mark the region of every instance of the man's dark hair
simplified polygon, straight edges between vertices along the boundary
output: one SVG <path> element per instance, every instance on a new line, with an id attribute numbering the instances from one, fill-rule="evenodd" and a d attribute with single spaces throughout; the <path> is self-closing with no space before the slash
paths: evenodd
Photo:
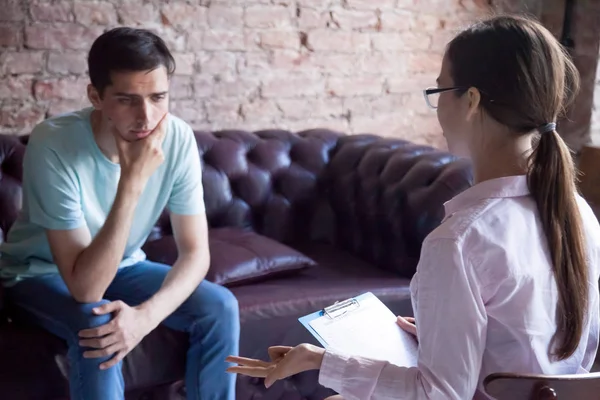
<path id="1" fill-rule="evenodd" d="M 175 71 L 175 61 L 163 40 L 158 36 L 148 30 L 125 27 L 118 27 L 105 32 L 94 41 L 88 55 L 88 69 L 91 82 L 101 96 L 105 88 L 111 84 L 111 72 L 126 71 L 145 71 L 152 70 L 163 65 L 170 77 Z"/>

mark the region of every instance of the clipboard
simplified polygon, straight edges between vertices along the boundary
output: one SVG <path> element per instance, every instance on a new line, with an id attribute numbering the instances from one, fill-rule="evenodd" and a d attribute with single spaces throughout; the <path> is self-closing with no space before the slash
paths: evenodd
<path id="1" fill-rule="evenodd" d="M 324 348 L 354 356 L 360 356 L 377 360 L 388 361 L 396 365 L 408 367 L 417 365 L 418 344 L 414 337 L 400 328 L 396 322 L 396 316 L 370 291 L 359 296 L 335 303 L 323 309 L 299 318 L 299 322 L 319 341 Z"/>
<path id="2" fill-rule="evenodd" d="M 332 319 L 340 317 L 360 307 L 360 301 L 373 294 L 369 292 L 359 296 L 342 301 L 335 302 L 334 304 L 323 309 L 299 318 L 299 322 L 325 347 L 328 347 L 328 344 L 315 329 L 311 326 L 310 322 L 318 318 L 325 316 Z"/>

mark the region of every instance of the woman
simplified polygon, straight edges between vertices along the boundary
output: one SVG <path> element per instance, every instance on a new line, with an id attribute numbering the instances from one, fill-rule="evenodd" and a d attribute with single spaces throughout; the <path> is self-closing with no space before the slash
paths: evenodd
<path id="1" fill-rule="evenodd" d="M 500 16 L 481 22 L 462 32 L 448 44 L 436 88 L 426 90 L 428 104 L 437 110 L 438 118 L 451 151 L 473 161 L 475 185 L 445 204 L 446 216 L 442 224 L 425 239 L 416 273 L 411 282 L 412 301 L 418 327 L 399 317 L 401 326 L 416 333 L 419 343 L 418 366 L 409 368 L 334 352 L 305 344 L 293 347 L 270 348 L 271 362 L 232 357 L 227 360 L 240 364 L 230 372 L 265 377 L 267 387 L 277 380 L 310 369 L 320 369 L 319 382 L 348 399 L 453 399 L 488 398 L 483 393 L 482 381 L 489 373 L 506 372 L 557 374 L 583 373 L 590 370 L 597 350 L 599 329 L 598 278 L 600 227 L 590 208 L 576 192 L 574 165 L 567 147 L 557 132 L 555 121 L 576 94 L 579 84 L 577 71 L 555 38 L 539 23 L 519 17 Z"/>

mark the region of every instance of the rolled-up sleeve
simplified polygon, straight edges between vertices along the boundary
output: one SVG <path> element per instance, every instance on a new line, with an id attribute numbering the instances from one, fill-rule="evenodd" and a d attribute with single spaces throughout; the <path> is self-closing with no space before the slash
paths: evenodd
<path id="1" fill-rule="evenodd" d="M 457 400 L 472 399 L 477 388 L 486 341 L 487 318 L 478 283 L 470 266 L 463 258 L 460 244 L 452 239 L 437 238 L 425 240 L 418 268 L 419 278 L 415 286 L 416 307 L 414 311 L 418 324 L 418 362 L 416 367 L 402 367 L 385 362 L 326 351 L 320 371 L 319 383 L 340 393 L 346 400 L 371 399 L 377 400 L 392 399 L 414 399 Z"/>

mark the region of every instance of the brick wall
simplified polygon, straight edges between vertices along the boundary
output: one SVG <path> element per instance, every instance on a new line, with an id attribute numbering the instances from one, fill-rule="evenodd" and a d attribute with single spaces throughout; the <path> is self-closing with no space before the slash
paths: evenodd
<path id="1" fill-rule="evenodd" d="M 575 5 L 572 32 L 574 47 L 572 54 L 574 62 L 579 71 L 581 79 L 581 91 L 575 102 L 568 113 L 567 118 L 563 120 L 560 128 L 570 146 L 576 150 L 580 150 L 584 144 L 589 143 L 591 139 L 591 124 L 595 85 L 600 45 L 600 0 L 576 0 Z M 561 8 L 565 0 L 553 0 Z M 551 19 L 546 16 L 546 20 Z"/>
<path id="2" fill-rule="evenodd" d="M 581 77 L 581 91 L 565 118 L 559 121 L 559 131 L 571 148 L 576 151 L 580 150 L 584 144 L 589 143 L 591 139 L 590 131 L 596 74 L 596 69 L 598 62 L 600 42 L 600 0 L 576 0 L 574 4 L 572 17 L 571 36 L 574 43 L 574 48 L 571 54 Z M 558 38 L 562 38 L 566 0 L 496 0 L 495 4 L 498 8 L 508 12 L 525 12 L 536 17 Z"/>
<path id="3" fill-rule="evenodd" d="M 277 0 L 230 0 L 198 1 L 196 7 L 183 1 L 153 2 L 60 0 L 55 2 L 14 0 L 4 0 L 5 8 L 0 15 L 0 100 L 2 104 L 0 132 L 25 133 L 44 117 L 87 104 L 85 97 L 86 73 L 86 52 L 96 36 L 106 29 L 120 24 L 150 28 L 166 39 L 178 62 L 172 90 L 172 110 L 198 128 L 254 128 L 282 127 L 294 130 L 322 126 L 353 132 L 369 131 L 407 138 L 426 143 L 441 144 L 435 113 L 426 108 L 421 91 L 424 87 L 434 86 L 444 46 L 454 30 L 481 14 L 484 9 L 474 1 L 433 0 L 416 2 L 409 0 Z"/>
<path id="4" fill-rule="evenodd" d="M 4 0 L 0 17 L 0 132 L 28 133 L 33 125 L 48 116 L 89 104 L 85 98 L 86 72 L 86 53 L 95 37 L 108 28 L 120 25 L 138 26 L 152 29 L 166 40 L 174 54 L 178 65 L 172 88 L 172 111 L 198 128 L 214 129 L 227 128 L 253 129 L 279 127 L 295 130 L 316 127 L 329 127 L 351 133 L 372 132 L 444 147 L 434 110 L 426 108 L 421 91 L 424 87 L 434 86 L 444 46 L 458 28 L 488 13 L 490 2 L 501 8 L 526 8 L 552 18 L 545 18 L 559 27 L 562 19 L 560 6 L 545 7 L 555 0 L 531 0 L 516 1 L 500 0 L 196 0 L 192 1 L 70 0 Z"/>

